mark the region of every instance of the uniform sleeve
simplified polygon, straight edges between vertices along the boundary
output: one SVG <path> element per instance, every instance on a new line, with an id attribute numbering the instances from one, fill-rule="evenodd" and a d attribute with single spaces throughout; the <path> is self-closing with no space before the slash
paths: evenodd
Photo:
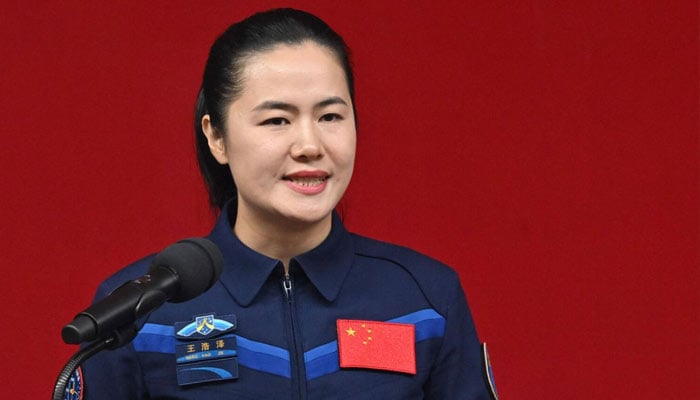
<path id="1" fill-rule="evenodd" d="M 452 285 L 452 297 L 447 309 L 445 332 L 442 346 L 434 365 L 429 379 L 424 388 L 426 399 L 435 400 L 493 400 L 483 372 L 483 363 L 481 347 L 469 308 L 463 291 L 457 279 Z"/>
<path id="2" fill-rule="evenodd" d="M 114 350 L 104 350 L 87 360 L 81 367 L 83 375 L 83 400 L 135 400 L 148 399 L 143 380 L 143 375 L 134 346 L 130 343 L 122 347 Z M 100 300 L 112 291 L 103 284 L 98 290 L 95 301 Z"/>

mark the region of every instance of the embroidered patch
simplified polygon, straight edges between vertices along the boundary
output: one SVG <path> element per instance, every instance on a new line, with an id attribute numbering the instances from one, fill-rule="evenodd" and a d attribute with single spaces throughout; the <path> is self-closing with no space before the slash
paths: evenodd
<path id="1" fill-rule="evenodd" d="M 182 363 L 178 361 L 176 368 L 178 384 L 183 386 L 207 382 L 229 380 L 238 378 L 238 357 L 225 357 L 213 359 L 208 359 L 204 356 L 205 361 L 186 362 Z"/>
<path id="2" fill-rule="evenodd" d="M 67 384 L 65 393 L 64 400 L 83 400 L 83 380 L 82 371 L 79 365 L 74 372 L 70 377 Z"/>
<path id="3" fill-rule="evenodd" d="M 493 374 L 492 367 L 490 362 L 490 358 L 488 353 L 486 343 L 482 343 L 482 351 L 484 372 L 489 390 L 493 400 L 498 400 L 498 396 L 494 379 Z"/>
<path id="4" fill-rule="evenodd" d="M 174 325 L 177 339 L 203 339 L 223 334 L 236 329 L 236 315 L 227 315 L 216 318 L 214 313 L 194 317 L 194 322 L 179 322 Z"/>
<path id="5" fill-rule="evenodd" d="M 177 341 L 175 354 L 176 360 L 176 369 L 178 384 L 182 386 L 206 382 L 234 379 L 238 379 L 238 357 L 236 336 L 227 333 L 236 329 L 237 325 L 235 314 L 218 317 L 213 313 L 193 317 L 193 321 L 175 323 L 175 329 Z"/>
<path id="6" fill-rule="evenodd" d="M 393 323 L 374 321 L 352 320 L 337 320 L 337 326 L 339 357 L 340 368 L 366 368 L 401 372 L 411 374 L 416 374 L 415 347 L 415 328 L 413 324 Z"/>

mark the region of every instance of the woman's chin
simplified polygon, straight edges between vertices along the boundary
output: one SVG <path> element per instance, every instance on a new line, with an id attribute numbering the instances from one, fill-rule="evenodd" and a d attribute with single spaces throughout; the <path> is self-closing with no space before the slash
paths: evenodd
<path id="1" fill-rule="evenodd" d="M 280 216 L 285 220 L 295 224 L 304 225 L 314 225 L 320 223 L 322 223 L 331 218 L 331 214 L 334 208 L 324 207 L 306 207 L 302 208 L 287 209 L 280 212 Z"/>

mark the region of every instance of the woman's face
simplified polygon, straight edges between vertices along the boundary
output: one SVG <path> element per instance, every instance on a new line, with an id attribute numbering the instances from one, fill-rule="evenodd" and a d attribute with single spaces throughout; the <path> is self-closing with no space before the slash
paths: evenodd
<path id="1" fill-rule="evenodd" d="M 356 142 L 356 133 L 353 109 L 344 71 L 331 51 L 311 41 L 296 45 L 280 45 L 270 50 L 255 54 L 246 61 L 242 73 L 243 92 L 228 108 L 225 135 L 212 138 L 207 134 L 212 152 L 219 162 L 228 163 L 238 190 L 238 218 L 245 218 L 250 222 L 282 221 L 309 223 L 319 222 L 328 218 L 349 184 L 353 170 Z"/>

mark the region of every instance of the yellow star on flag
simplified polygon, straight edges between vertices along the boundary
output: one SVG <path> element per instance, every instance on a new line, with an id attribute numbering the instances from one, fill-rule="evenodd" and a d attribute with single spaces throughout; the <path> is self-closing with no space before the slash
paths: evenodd
<path id="1" fill-rule="evenodd" d="M 351 327 L 345 331 L 347 332 L 349 336 L 355 336 L 356 331 L 354 330 Z"/>

